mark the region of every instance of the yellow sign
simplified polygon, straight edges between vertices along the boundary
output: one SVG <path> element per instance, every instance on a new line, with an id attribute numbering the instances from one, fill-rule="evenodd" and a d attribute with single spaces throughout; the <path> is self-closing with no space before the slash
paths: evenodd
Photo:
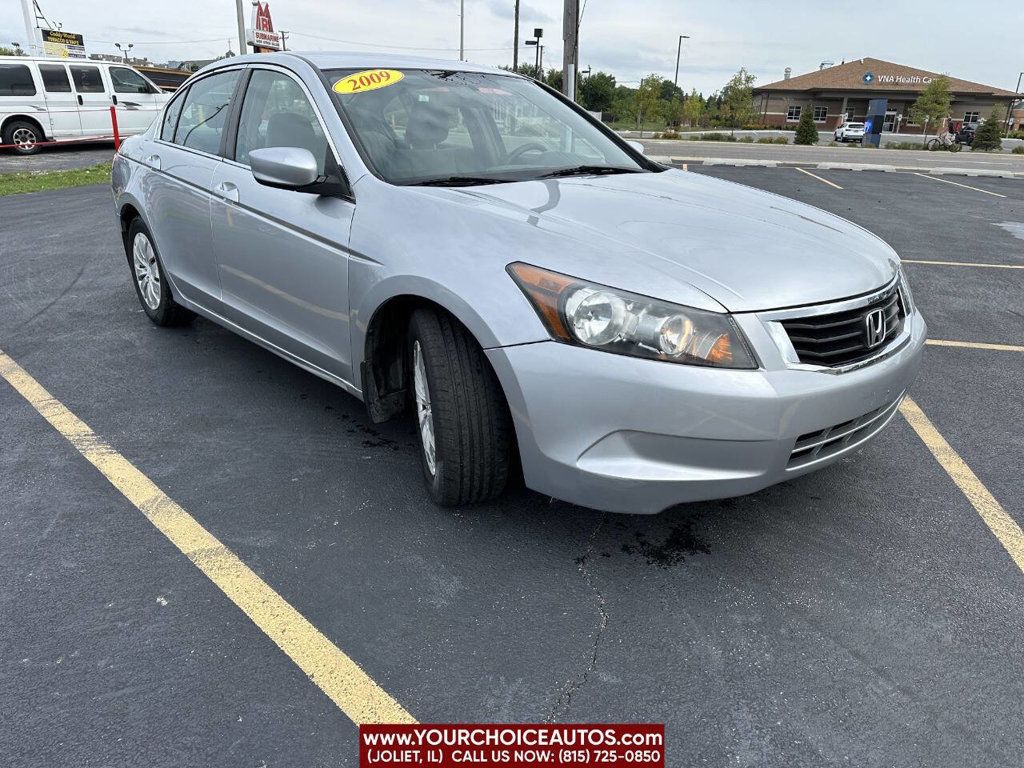
<path id="1" fill-rule="evenodd" d="M 335 83 L 333 87 L 334 91 L 340 94 L 351 94 L 374 90 L 395 84 L 404 78 L 404 73 L 398 70 L 382 69 L 374 69 L 353 74 L 345 77 Z"/>

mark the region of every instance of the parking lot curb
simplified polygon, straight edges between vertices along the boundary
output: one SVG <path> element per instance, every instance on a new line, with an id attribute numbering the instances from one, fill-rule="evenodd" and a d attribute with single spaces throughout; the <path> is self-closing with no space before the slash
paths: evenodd
<path id="1" fill-rule="evenodd" d="M 652 156 L 651 159 L 661 163 L 711 166 L 756 167 L 776 168 L 783 167 L 811 167 L 821 170 L 838 170 L 923 173 L 931 175 L 951 175 L 1024 179 L 1024 172 L 954 167 L 902 166 L 901 165 L 833 162 L 810 162 L 763 160 L 735 158 L 719 158 L 668 156 Z"/>

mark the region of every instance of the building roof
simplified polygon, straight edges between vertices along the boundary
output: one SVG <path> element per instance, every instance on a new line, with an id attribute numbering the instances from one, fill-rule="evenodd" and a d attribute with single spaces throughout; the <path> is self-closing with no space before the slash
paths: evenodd
<path id="1" fill-rule="evenodd" d="M 864 58 L 753 88 L 754 93 L 779 91 L 796 92 L 859 90 L 871 89 L 887 92 L 897 91 L 917 93 L 940 74 L 895 63 L 871 58 Z M 950 89 L 953 94 L 969 94 L 1011 98 L 1015 96 L 1012 91 L 947 76 L 950 81 Z"/>

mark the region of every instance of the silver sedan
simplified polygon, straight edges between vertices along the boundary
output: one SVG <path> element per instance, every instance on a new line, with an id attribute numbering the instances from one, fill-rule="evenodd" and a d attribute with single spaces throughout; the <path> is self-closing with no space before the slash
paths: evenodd
<path id="1" fill-rule="evenodd" d="M 500 494 L 514 471 L 537 492 L 602 510 L 654 513 L 681 502 L 745 494 L 828 465 L 867 443 L 892 419 L 919 366 L 926 332 L 894 250 L 869 232 L 821 210 L 767 193 L 657 164 L 552 90 L 512 73 L 456 62 L 357 53 L 247 56 L 220 61 L 199 72 L 172 99 L 149 131 L 125 142 L 114 162 L 113 192 L 131 272 L 143 309 L 158 326 L 186 323 L 199 313 L 361 398 L 375 423 L 406 415 L 418 424 L 422 471 L 433 500 L 449 506 L 481 501 Z"/>

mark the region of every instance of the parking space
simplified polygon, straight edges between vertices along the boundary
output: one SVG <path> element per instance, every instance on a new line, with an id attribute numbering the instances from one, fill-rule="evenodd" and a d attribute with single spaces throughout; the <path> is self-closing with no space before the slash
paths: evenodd
<path id="1" fill-rule="evenodd" d="M 205 320 L 175 331 L 151 326 L 134 297 L 106 187 L 83 188 L 0 199 L 0 349 L 91 428 L 104 445 L 152 481 L 404 709 L 421 721 L 665 721 L 669 765 L 1012 765 L 1024 751 L 1024 576 L 984 518 L 903 417 L 870 446 L 830 468 L 745 498 L 685 506 L 651 518 L 604 515 L 518 489 L 492 505 L 449 511 L 433 507 L 422 488 L 411 424 L 370 425 L 362 406 L 343 392 Z M 283 653 L 273 615 L 248 618 L 230 595 L 234 582 L 190 559 L 11 386 L 0 383 L 0 706 L 0 752 L 22 765 L 84 764 L 345 766 L 358 764 L 352 713 L 324 694 L 337 682 L 306 678 L 313 639 Z M 1013 224 L 1024 224 L 1024 181 L 956 178 L 972 190 L 909 174 L 702 166 L 691 170 L 770 190 L 833 211 L 881 235 L 901 254 L 933 339 L 1024 346 L 1024 242 Z M 1023 352 L 933 345 L 911 396 L 1012 521 L 1024 524 L 1020 477 Z"/>

